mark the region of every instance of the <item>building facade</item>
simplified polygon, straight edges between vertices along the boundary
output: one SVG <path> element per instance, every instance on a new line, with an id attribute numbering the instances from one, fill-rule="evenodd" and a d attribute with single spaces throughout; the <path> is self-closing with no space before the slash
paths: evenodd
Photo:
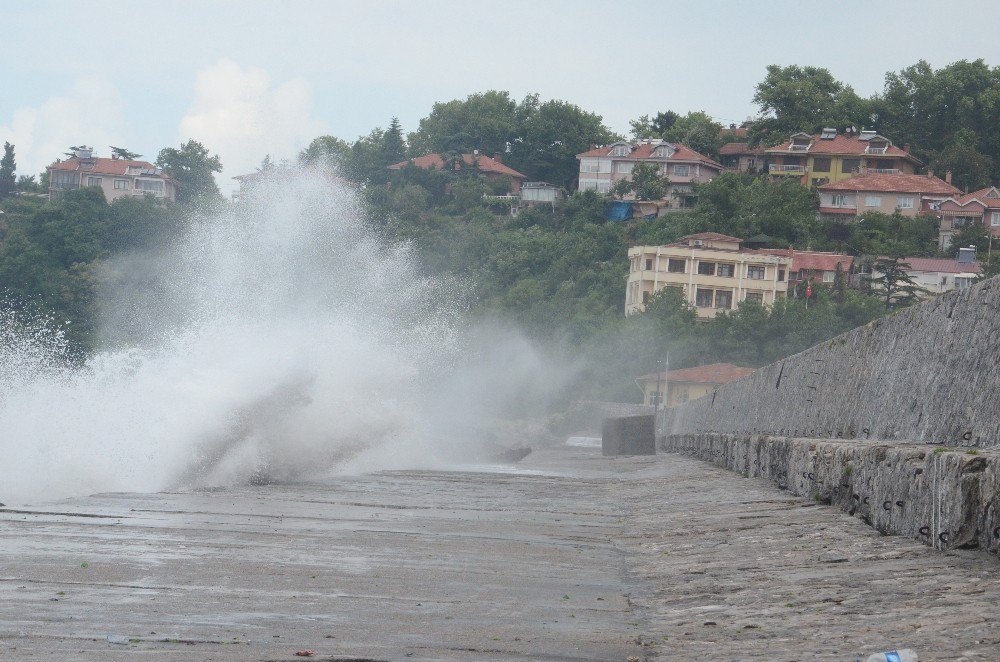
<path id="1" fill-rule="evenodd" d="M 672 407 L 712 393 L 721 385 L 753 373 L 754 369 L 726 363 L 717 363 L 689 368 L 649 374 L 640 377 L 635 380 L 643 392 L 643 405 Z"/>
<path id="2" fill-rule="evenodd" d="M 910 217 L 922 214 L 937 214 L 938 206 L 950 197 L 961 192 L 950 183 L 950 172 L 944 181 L 930 173 L 925 175 L 873 173 L 869 172 L 836 182 L 818 186 L 820 201 L 819 210 L 821 215 L 828 217 L 856 216 L 871 210 L 889 214 L 898 213 Z"/>
<path id="3" fill-rule="evenodd" d="M 954 290 L 961 290 L 966 289 L 974 283 L 981 273 L 981 264 L 974 259 L 974 251 L 969 251 L 967 256 L 963 255 L 963 259 L 910 257 L 900 260 L 910 266 L 905 270 L 917 285 L 925 291 L 921 296 L 927 297 Z M 876 278 L 883 275 L 876 271 L 872 275 Z"/>
<path id="4" fill-rule="evenodd" d="M 492 157 L 485 156 L 476 151 L 472 153 L 462 154 L 460 159 L 449 163 L 439 154 L 429 154 L 388 166 L 388 170 L 395 171 L 411 166 L 429 170 L 434 169 L 441 170 L 448 168 L 456 171 L 475 167 L 479 175 L 485 182 L 493 184 L 509 182 L 509 193 L 513 195 L 519 195 L 522 184 L 528 179 L 525 175 L 507 166 L 502 163 L 500 154 L 496 154 Z"/>
<path id="5" fill-rule="evenodd" d="M 804 186 L 815 188 L 830 183 L 835 183 L 862 173 L 881 174 L 912 174 L 923 164 L 910 154 L 908 144 L 901 148 L 895 146 L 886 138 L 872 131 L 840 134 L 834 129 L 826 129 L 819 135 L 797 133 L 780 145 L 766 149 L 767 170 L 771 179 L 794 178 Z"/>
<path id="6" fill-rule="evenodd" d="M 967 194 L 949 197 L 939 204 L 938 209 L 941 219 L 939 234 L 939 249 L 943 251 L 950 250 L 953 236 L 969 223 L 982 223 L 994 237 L 1000 237 L 1000 191 L 994 186 Z"/>
<path id="7" fill-rule="evenodd" d="M 720 312 L 735 309 L 742 301 L 753 300 L 768 306 L 787 295 L 788 286 L 787 277 L 792 261 L 791 255 L 778 251 L 742 250 L 741 239 L 716 233 L 707 232 L 687 236 L 677 243 L 660 246 L 637 246 L 629 249 L 630 269 L 626 288 L 625 315 L 641 312 L 651 296 L 665 287 L 676 288 L 688 305 L 692 306 L 700 318 L 712 318 Z"/>
<path id="8" fill-rule="evenodd" d="M 49 197 L 54 198 L 66 191 L 88 187 L 100 188 L 109 202 L 122 197 L 149 196 L 174 202 L 176 198 L 176 183 L 159 168 L 149 162 L 127 159 L 94 157 L 92 148 L 77 149 L 73 157 L 55 162 L 46 168 L 49 178 Z"/>
<path id="9" fill-rule="evenodd" d="M 649 163 L 656 166 L 660 175 L 668 178 L 669 182 L 666 198 L 668 208 L 673 209 L 687 208 L 693 204 L 692 187 L 694 183 L 708 182 L 723 171 L 722 165 L 680 144 L 675 144 L 656 139 L 648 139 L 636 143 L 620 142 L 609 146 L 595 147 L 588 151 L 577 155 L 580 165 L 578 190 L 594 190 L 600 193 L 609 193 L 617 181 L 631 180 L 633 168 L 639 163 Z"/>
<path id="10" fill-rule="evenodd" d="M 720 160 L 726 171 L 754 174 L 763 170 L 765 166 L 765 151 L 763 147 L 757 147 L 751 148 L 747 142 L 731 142 L 723 145 L 719 150 Z"/>

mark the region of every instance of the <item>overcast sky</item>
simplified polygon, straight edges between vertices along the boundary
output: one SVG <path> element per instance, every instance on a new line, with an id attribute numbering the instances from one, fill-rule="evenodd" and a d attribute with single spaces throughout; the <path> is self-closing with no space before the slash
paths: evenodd
<path id="1" fill-rule="evenodd" d="M 408 133 L 435 103 L 490 89 L 509 90 L 518 100 L 528 93 L 568 100 L 603 116 L 609 127 L 626 134 L 629 119 L 663 110 L 703 110 L 724 122 L 738 122 L 756 113 L 751 98 L 769 63 L 824 66 L 865 96 L 882 89 L 884 74 L 925 59 L 937 68 L 959 59 L 983 58 L 993 66 L 1000 64 L 1000 2 L 985 0 L 967 2 L 848 0 L 831 6 L 797 1 L 738 2 L 573 1 L 439 2 L 171 1 L 158 3 L 90 0 L 84 3 L 0 0 L 0 139 L 15 143 L 19 175 L 39 172 L 72 144 L 92 144 L 101 156 L 109 155 L 108 145 L 125 146 L 153 161 L 159 149 L 194 137 L 221 156 L 226 169 L 219 183 L 228 191 L 231 176 L 252 170 L 267 153 L 274 159 L 291 158 L 316 135 L 327 133 L 351 140 L 397 115 Z"/>

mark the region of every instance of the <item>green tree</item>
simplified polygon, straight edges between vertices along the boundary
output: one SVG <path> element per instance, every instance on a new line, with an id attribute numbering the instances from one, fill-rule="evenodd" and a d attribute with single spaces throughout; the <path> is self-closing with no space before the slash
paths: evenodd
<path id="1" fill-rule="evenodd" d="M 508 147 L 518 136 L 525 117 L 537 108 L 538 95 L 529 95 L 520 105 L 505 91 L 490 90 L 485 92 L 469 95 L 466 99 L 435 103 L 429 116 L 420 120 L 418 130 L 409 136 L 409 143 L 414 156 L 450 151 L 461 153 L 469 153 L 478 148 L 482 154 L 505 153 Z"/>
<path id="2" fill-rule="evenodd" d="M 659 112 L 656 116 L 652 118 L 648 115 L 644 115 L 635 120 L 630 121 L 631 132 L 634 139 L 638 140 L 648 138 L 662 138 L 675 124 L 681 116 L 674 111 L 668 110 L 663 112 Z"/>
<path id="3" fill-rule="evenodd" d="M 17 178 L 15 189 L 18 193 L 44 193 L 46 189 L 43 188 L 39 182 L 37 182 L 34 175 L 22 175 Z"/>
<path id="4" fill-rule="evenodd" d="M 870 262 L 872 273 L 865 276 L 864 280 L 870 286 L 873 293 L 884 301 L 886 308 L 890 310 L 915 303 L 919 300 L 919 295 L 927 291 L 915 284 L 909 273 L 911 266 L 899 255 L 879 257 Z"/>
<path id="5" fill-rule="evenodd" d="M 864 126 L 872 121 L 870 104 L 858 96 L 851 87 L 835 79 L 827 68 L 793 65 L 782 67 L 778 65 L 768 65 L 765 79 L 757 85 L 753 101 L 760 107 L 760 115 L 750 127 L 751 143 L 774 144 L 796 132 L 815 133 L 828 126 L 842 129 L 853 125 Z"/>
<path id="6" fill-rule="evenodd" d="M 299 153 L 298 160 L 301 165 L 307 165 L 320 164 L 335 168 L 344 166 L 351 153 L 351 145 L 342 139 L 327 134 L 313 139 L 307 147 Z"/>
<path id="7" fill-rule="evenodd" d="M 963 248 L 972 246 L 976 248 L 979 255 L 985 255 L 991 248 L 990 233 L 982 221 L 977 220 L 967 224 L 959 229 L 951 238 L 951 242 L 948 249 L 948 253 L 957 257 L 959 248 Z M 1000 242 L 998 242 L 998 248 L 1000 248 Z"/>
<path id="8" fill-rule="evenodd" d="M 384 133 L 382 137 L 381 150 L 381 159 L 385 166 L 392 165 L 406 160 L 406 144 L 404 140 L 400 123 L 397 117 L 392 117 L 389 127 Z"/>
<path id="9" fill-rule="evenodd" d="M 637 163 L 633 169 L 631 179 L 623 179 L 616 182 L 613 192 L 621 198 L 630 193 L 634 193 L 637 200 L 646 201 L 663 199 L 667 194 L 669 183 L 669 178 L 660 175 L 658 165 L 650 163 Z"/>
<path id="10" fill-rule="evenodd" d="M 585 111 L 573 104 L 563 101 L 554 100 L 543 103 L 535 109 L 522 112 L 523 121 L 517 130 L 510 147 L 510 166 L 534 180 L 546 181 L 568 189 L 572 188 L 579 172 L 579 165 L 575 155 L 587 150 L 590 144 L 607 144 L 619 138 L 605 126 L 601 116 Z"/>
<path id="11" fill-rule="evenodd" d="M 942 150 L 928 150 L 931 168 L 941 175 L 951 171 L 953 177 L 952 182 L 956 186 L 967 191 L 979 190 L 991 184 L 991 174 L 994 170 L 993 160 L 977 151 L 978 140 L 972 129 L 964 128 L 957 132 L 951 142 Z"/>
<path id="12" fill-rule="evenodd" d="M 140 159 L 142 155 L 131 151 L 122 147 L 110 146 L 113 159 L 135 160 Z"/>
<path id="13" fill-rule="evenodd" d="M 16 185 L 16 177 L 15 173 L 16 167 L 14 147 L 10 142 L 4 142 L 4 155 L 0 160 L 0 200 L 14 193 Z"/>
<path id="14" fill-rule="evenodd" d="M 177 148 L 165 148 L 161 150 L 155 163 L 177 182 L 177 202 L 190 202 L 202 199 L 219 196 L 219 190 L 213 174 L 222 171 L 222 164 L 219 155 L 210 155 L 209 150 L 198 141 L 189 140 Z"/>

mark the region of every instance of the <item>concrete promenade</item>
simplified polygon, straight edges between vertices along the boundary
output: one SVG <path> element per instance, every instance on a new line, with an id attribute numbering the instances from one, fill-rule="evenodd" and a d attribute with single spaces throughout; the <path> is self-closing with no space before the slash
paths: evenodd
<path id="1" fill-rule="evenodd" d="M 0 508 L 0 659 L 293 660 L 305 648 L 322 660 L 457 659 L 588 660 L 669 659 L 848 660 L 892 647 L 912 647 L 923 660 L 1000 659 L 999 561 L 978 551 L 940 552 L 903 537 L 882 536 L 846 513 L 783 493 L 773 486 L 679 455 L 618 459 L 602 458 L 599 449 L 559 447 L 535 451 L 513 473 L 477 471 L 397 472 L 332 480 L 322 484 L 245 487 L 186 493 L 102 495 L 27 508 Z"/>

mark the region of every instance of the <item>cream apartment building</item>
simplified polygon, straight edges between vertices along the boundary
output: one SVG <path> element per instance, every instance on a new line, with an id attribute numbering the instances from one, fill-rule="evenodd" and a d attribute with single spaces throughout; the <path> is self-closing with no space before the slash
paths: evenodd
<path id="1" fill-rule="evenodd" d="M 960 194 L 959 190 L 950 183 L 952 173 L 948 173 L 945 180 L 936 177 L 932 174 L 899 174 L 865 173 L 834 183 L 818 186 L 820 200 L 819 211 L 821 215 L 828 218 L 860 215 L 868 211 L 892 214 L 898 211 L 901 215 L 911 217 L 923 214 L 934 214 L 942 202 L 952 196 Z"/>
<path id="2" fill-rule="evenodd" d="M 700 318 L 712 318 L 722 311 L 735 309 L 744 300 L 754 300 L 764 305 L 770 305 L 787 294 L 792 257 L 776 251 L 742 250 L 741 239 L 717 233 L 706 232 L 687 236 L 677 243 L 660 246 L 637 246 L 629 249 L 630 269 L 627 283 L 625 315 L 644 310 L 644 305 L 654 293 L 666 287 L 676 287 L 687 303 L 693 307 Z"/>
<path id="3" fill-rule="evenodd" d="M 73 157 L 58 161 L 47 167 L 49 178 L 49 196 L 54 198 L 64 191 L 89 187 L 102 188 L 108 203 L 118 198 L 133 196 L 151 196 L 172 201 L 176 200 L 176 183 L 154 164 L 143 161 L 123 159 L 94 157 L 92 148 L 77 149 Z"/>

